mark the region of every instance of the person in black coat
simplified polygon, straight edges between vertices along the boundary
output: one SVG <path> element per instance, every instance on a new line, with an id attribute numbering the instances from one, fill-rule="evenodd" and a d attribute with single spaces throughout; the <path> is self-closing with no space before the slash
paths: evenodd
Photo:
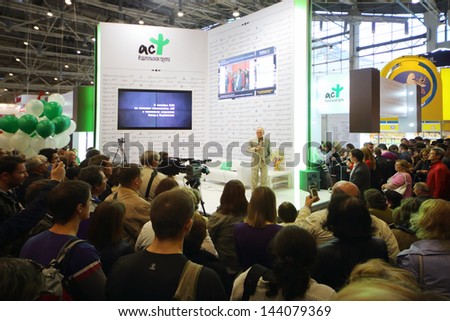
<path id="1" fill-rule="evenodd" d="M 328 207 L 328 213 L 324 228 L 332 232 L 335 238 L 334 240 L 319 246 L 316 260 L 311 270 L 313 279 L 320 283 L 326 284 L 337 291 L 345 285 L 352 270 L 356 265 L 373 258 L 380 258 L 388 263 L 388 256 L 386 243 L 380 238 L 373 237 L 373 230 L 371 216 L 363 200 L 343 193 L 333 194 Z"/>
<path id="2" fill-rule="evenodd" d="M 353 164 L 353 168 L 351 172 L 350 171 L 350 176 L 349 181 L 355 184 L 359 188 L 361 195 L 364 195 L 364 191 L 370 188 L 371 184 L 370 177 L 370 171 L 367 165 L 363 162 L 364 156 L 363 152 L 359 149 L 354 149 L 350 151 L 349 158 Z"/>

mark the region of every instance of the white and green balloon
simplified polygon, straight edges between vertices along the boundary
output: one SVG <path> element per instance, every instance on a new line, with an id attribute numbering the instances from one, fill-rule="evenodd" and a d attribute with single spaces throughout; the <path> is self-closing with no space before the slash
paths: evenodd
<path id="1" fill-rule="evenodd" d="M 25 113 L 17 117 L 14 115 L 7 115 L 0 118 L 0 128 L 3 132 L 0 136 L 0 148 L 9 151 L 17 150 L 23 153 L 28 157 L 35 155 L 43 148 L 60 148 L 66 146 L 70 141 L 70 136 L 76 129 L 76 123 L 68 117 L 63 114 L 63 107 L 65 103 L 64 97 L 60 94 L 55 93 L 48 97 L 48 102 L 35 99 L 30 100 L 25 106 Z"/>

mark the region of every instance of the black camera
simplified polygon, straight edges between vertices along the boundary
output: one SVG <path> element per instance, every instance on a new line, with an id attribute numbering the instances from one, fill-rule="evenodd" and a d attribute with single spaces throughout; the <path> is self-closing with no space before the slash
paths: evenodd
<path id="1" fill-rule="evenodd" d="M 200 160 L 188 159 L 189 163 L 186 167 L 185 176 L 187 186 L 188 185 L 192 187 L 190 188 L 198 188 L 200 185 L 200 180 L 202 173 L 206 175 L 208 175 L 210 172 L 209 168 L 205 165 L 203 165 L 207 162 L 209 162 L 212 160 L 208 159 Z"/>
<path id="2" fill-rule="evenodd" d="M 121 145 L 125 143 L 125 139 L 123 138 L 119 138 L 118 141 L 119 145 Z"/>

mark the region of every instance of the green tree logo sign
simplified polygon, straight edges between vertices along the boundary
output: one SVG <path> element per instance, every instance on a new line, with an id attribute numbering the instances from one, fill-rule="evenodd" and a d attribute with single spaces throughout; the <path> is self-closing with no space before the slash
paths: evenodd
<path id="1" fill-rule="evenodd" d="M 163 53 L 163 47 L 170 43 L 169 39 L 165 39 L 163 35 L 160 32 L 157 39 L 153 38 L 154 37 L 149 38 L 149 40 L 152 44 L 147 47 L 146 45 L 141 45 L 139 48 L 139 54 L 154 55 L 156 52 L 156 55 L 161 56 Z"/>

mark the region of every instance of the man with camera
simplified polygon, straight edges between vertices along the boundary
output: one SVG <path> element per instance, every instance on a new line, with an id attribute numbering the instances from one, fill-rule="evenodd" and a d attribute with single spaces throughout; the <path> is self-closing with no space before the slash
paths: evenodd
<path id="1" fill-rule="evenodd" d="M 143 182 L 139 190 L 139 195 L 151 203 L 154 197 L 155 192 L 156 188 L 163 179 L 167 177 L 167 176 L 157 171 L 158 166 L 160 163 L 160 154 L 154 151 L 148 150 L 143 153 L 140 158 L 140 162 L 143 167 L 142 174 L 143 172 L 142 182 Z"/>
<path id="2" fill-rule="evenodd" d="M 260 175 L 260 185 L 263 186 L 267 185 L 268 167 L 269 162 L 270 164 L 270 157 L 271 153 L 270 146 L 270 140 L 268 137 L 264 137 L 264 130 L 261 126 L 256 129 L 256 138 L 251 139 L 247 148 L 247 152 L 251 152 L 253 157 L 251 167 L 252 165 L 251 174 L 251 187 L 253 191 L 258 185 L 258 180 Z"/>

